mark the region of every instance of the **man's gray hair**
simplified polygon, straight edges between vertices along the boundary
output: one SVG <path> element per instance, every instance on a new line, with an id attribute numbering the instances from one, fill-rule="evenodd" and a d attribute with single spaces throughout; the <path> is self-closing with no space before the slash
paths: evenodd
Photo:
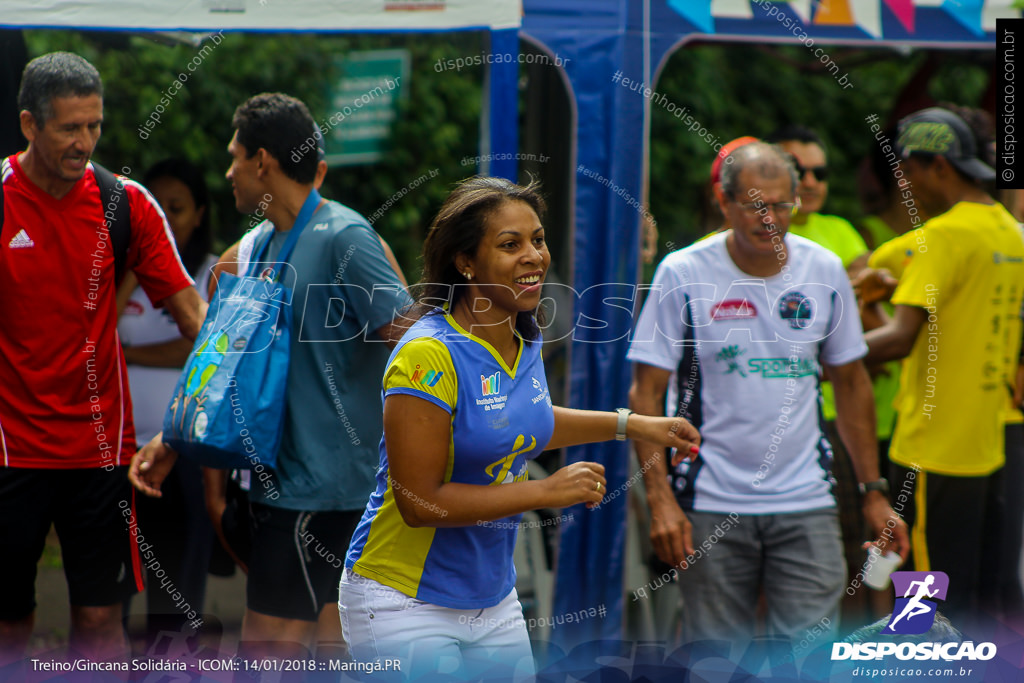
<path id="1" fill-rule="evenodd" d="M 18 98 L 18 105 L 20 110 L 28 111 L 41 129 L 54 114 L 53 99 L 59 97 L 85 97 L 96 94 L 102 97 L 103 89 L 101 77 L 95 67 L 83 58 L 75 54 L 66 52 L 53 52 L 38 57 L 27 64 L 23 72 Z"/>
<path id="2" fill-rule="evenodd" d="M 777 145 L 758 141 L 743 145 L 734 150 L 723 160 L 721 176 L 721 187 L 726 196 L 734 198 L 739 189 L 738 182 L 741 172 L 748 168 L 763 178 L 774 178 L 781 174 L 786 174 L 790 177 L 792 192 L 796 192 L 799 179 L 791 156 Z"/>

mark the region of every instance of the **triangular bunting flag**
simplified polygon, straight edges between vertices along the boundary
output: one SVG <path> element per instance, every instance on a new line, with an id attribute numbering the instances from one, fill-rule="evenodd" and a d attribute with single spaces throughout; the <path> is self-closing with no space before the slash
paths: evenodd
<path id="1" fill-rule="evenodd" d="M 711 10 L 713 17 L 726 17 L 733 18 L 748 19 L 753 17 L 753 13 L 750 0 L 713 0 Z"/>
<path id="2" fill-rule="evenodd" d="M 854 22 L 859 27 L 874 38 L 880 38 L 882 34 L 881 21 L 881 7 L 879 2 L 855 2 L 851 3 L 851 9 L 854 16 Z"/>
<path id="3" fill-rule="evenodd" d="M 811 14 L 812 0 L 788 0 L 788 3 L 792 9 L 800 18 L 805 25 L 810 24 L 811 20 Z"/>
<path id="4" fill-rule="evenodd" d="M 814 18 L 814 23 L 818 25 L 831 25 L 848 26 L 854 24 L 854 19 L 851 12 L 849 0 L 822 0 L 818 7 L 817 12 Z"/>
<path id="5" fill-rule="evenodd" d="M 714 23 L 711 11 L 711 0 L 668 0 L 669 7 L 679 14 L 690 23 L 694 25 L 703 33 L 714 33 Z"/>
<path id="6" fill-rule="evenodd" d="M 1021 18 L 1022 14 L 1022 10 L 1012 6 L 1008 6 L 1005 0 L 986 0 L 982 16 L 982 29 L 986 32 L 994 32 L 996 29 L 996 20 L 1002 18 Z"/>
<path id="7" fill-rule="evenodd" d="M 915 10 L 913 0 L 884 0 L 886 6 L 890 9 L 907 32 L 911 33 L 915 33 Z"/>
<path id="8" fill-rule="evenodd" d="M 984 34 L 981 24 L 981 17 L 984 0 L 947 0 L 942 4 L 941 9 L 946 12 L 959 23 L 976 35 L 981 36 Z"/>

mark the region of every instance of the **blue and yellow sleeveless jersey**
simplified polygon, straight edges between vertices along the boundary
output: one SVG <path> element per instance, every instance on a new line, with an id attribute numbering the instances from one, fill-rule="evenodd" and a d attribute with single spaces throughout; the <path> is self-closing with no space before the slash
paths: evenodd
<path id="1" fill-rule="evenodd" d="M 445 482 L 495 486 L 528 479 L 526 460 L 540 454 L 553 434 L 554 416 L 540 352 L 540 340 L 521 345 L 515 364 L 510 369 L 490 345 L 466 331 L 449 315 L 438 310 L 423 317 L 409 329 L 391 355 L 383 380 L 383 398 L 396 394 L 408 394 L 432 402 L 450 414 L 451 428 Z M 514 588 L 516 575 L 512 559 L 520 515 L 466 527 L 414 528 L 404 523 L 394 497 L 415 495 L 390 478 L 385 441 L 381 438 L 377 485 L 352 539 L 345 565 L 351 570 L 415 598 L 441 606 L 458 609 L 478 609 L 496 605 Z"/>

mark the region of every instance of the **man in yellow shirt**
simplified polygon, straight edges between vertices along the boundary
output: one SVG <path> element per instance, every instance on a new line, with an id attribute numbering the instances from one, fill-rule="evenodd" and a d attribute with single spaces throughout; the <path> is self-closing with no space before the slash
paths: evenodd
<path id="1" fill-rule="evenodd" d="M 1014 218 L 987 194 L 980 183 L 994 178 L 995 171 L 980 160 L 972 133 L 963 120 L 948 110 L 931 107 L 901 121 L 898 144 L 916 200 L 931 218 L 923 227 L 901 238 L 901 244 L 913 249 L 893 294 L 894 315 L 885 325 L 867 333 L 869 363 L 904 358 L 896 405 L 898 417 L 889 455 L 900 480 L 893 495 L 913 498 L 903 510 L 912 527 L 912 552 L 916 571 L 942 570 L 949 575 L 951 589 L 943 610 L 955 620 L 970 618 L 992 598 L 998 583 L 990 579 L 999 563 L 999 534 L 1004 518 L 1000 493 L 1004 451 L 1003 415 L 1012 391 L 1021 342 L 1021 305 L 1024 282 L 1024 241 Z"/>

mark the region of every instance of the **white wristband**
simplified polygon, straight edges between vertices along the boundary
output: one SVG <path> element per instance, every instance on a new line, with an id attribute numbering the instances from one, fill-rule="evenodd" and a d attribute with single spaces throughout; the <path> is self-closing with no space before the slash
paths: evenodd
<path id="1" fill-rule="evenodd" d="M 628 418 L 634 412 L 626 408 L 617 408 L 618 418 L 615 439 L 618 441 L 623 441 L 627 439 L 627 434 L 626 434 Z"/>

